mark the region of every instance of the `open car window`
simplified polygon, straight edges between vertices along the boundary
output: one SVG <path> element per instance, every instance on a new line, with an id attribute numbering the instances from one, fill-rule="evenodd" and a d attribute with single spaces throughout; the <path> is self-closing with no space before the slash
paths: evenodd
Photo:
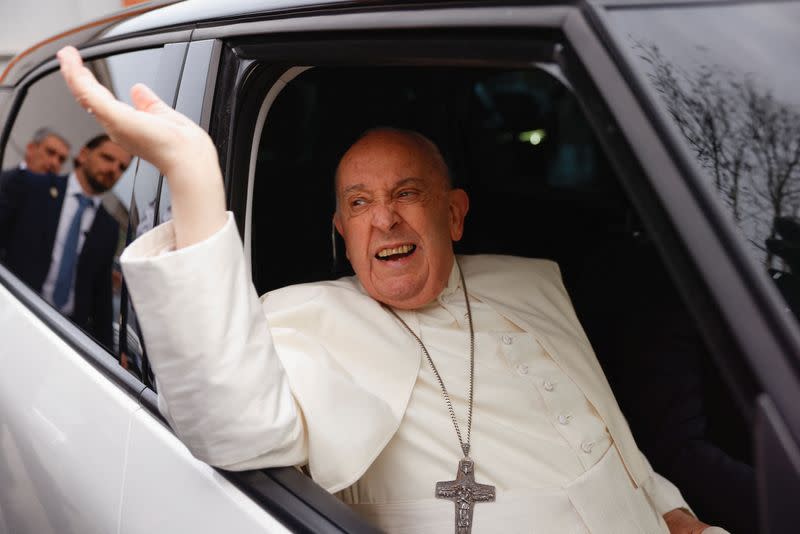
<path id="1" fill-rule="evenodd" d="M 610 167 L 569 89 L 543 66 L 522 70 L 480 68 L 416 67 L 330 68 L 320 67 L 307 70 L 288 83 L 271 106 L 258 146 L 252 203 L 253 277 L 259 293 L 290 284 L 331 278 L 350 272 L 341 243 L 337 237 L 335 263 L 330 221 L 335 207 L 332 180 L 337 162 L 348 146 L 368 128 L 383 126 L 416 129 L 439 144 L 458 187 L 466 188 L 472 200 L 464 238 L 456 247 L 461 253 L 499 253 L 558 260 L 566 277 L 578 276 L 584 250 L 606 231 L 620 231 L 628 215 Z M 304 221 L 286 226 L 287 221 Z M 273 261 L 277 253 L 283 261 Z"/>

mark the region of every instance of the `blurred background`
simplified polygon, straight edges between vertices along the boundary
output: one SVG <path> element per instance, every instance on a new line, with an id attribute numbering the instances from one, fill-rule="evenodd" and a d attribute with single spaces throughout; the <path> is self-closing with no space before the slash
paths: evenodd
<path id="1" fill-rule="evenodd" d="M 0 73 L 14 56 L 42 40 L 64 31 L 130 6 L 144 2 L 146 0 L 0 0 Z"/>

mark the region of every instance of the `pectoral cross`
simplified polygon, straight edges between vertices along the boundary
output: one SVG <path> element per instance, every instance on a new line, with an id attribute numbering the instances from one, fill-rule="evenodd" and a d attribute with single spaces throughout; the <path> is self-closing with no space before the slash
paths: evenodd
<path id="1" fill-rule="evenodd" d="M 465 458 L 459 461 L 458 472 L 455 480 L 436 482 L 436 497 L 453 501 L 455 505 L 455 534 L 471 534 L 474 504 L 478 502 L 493 502 L 495 498 L 495 490 L 494 486 L 476 483 L 474 479 L 474 461 Z"/>

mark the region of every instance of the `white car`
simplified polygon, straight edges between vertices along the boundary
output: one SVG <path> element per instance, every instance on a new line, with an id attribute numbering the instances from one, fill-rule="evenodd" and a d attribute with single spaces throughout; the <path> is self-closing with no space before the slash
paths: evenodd
<path id="1" fill-rule="evenodd" d="M 372 532 L 376 531 L 295 467 L 231 474 L 195 460 L 157 412 L 155 380 L 119 268 L 112 261 L 88 292 L 110 289 L 113 315 L 93 311 L 87 323 L 58 312 L 17 254 L 53 239 L 46 231 L 11 248 L 11 210 L 33 209 L 7 200 L 8 183 L 35 131 L 45 126 L 65 137 L 74 153 L 100 129 L 74 102 L 62 80 L 53 54 L 64 45 L 76 45 L 99 80 L 123 100 L 139 80 L 210 132 L 219 152 L 228 198 L 259 293 L 289 284 L 340 276 L 349 272 L 340 243 L 331 239 L 332 175 L 340 153 L 363 131 L 378 124 L 412 128 L 431 136 L 442 148 L 457 182 L 470 192 L 472 206 L 460 252 L 493 252 L 555 259 L 642 449 L 660 472 L 675 481 L 700 517 L 735 532 L 794 533 L 800 484 L 800 101 L 799 2 L 628 2 L 624 0 L 542 2 L 247 0 L 191 0 L 141 5 L 55 36 L 15 58 L 0 78 L 0 198 L 0 533 L 305 532 Z M 135 159 L 103 204 L 120 226 L 117 257 L 123 246 L 171 215 L 169 190 L 155 167 Z M 631 357 L 620 342 L 653 338 L 653 353 Z M 731 479 L 719 478 L 713 460 L 723 457 L 739 467 Z M 644 388 L 632 388 L 625 380 L 629 373 L 648 373 Z M 619 316 L 620 302 L 637 305 L 640 318 Z M 687 364 L 677 377 L 665 374 L 673 357 Z M 674 430 L 672 442 L 655 437 L 659 426 Z M 695 456 L 697 443 L 714 449 L 710 456 Z M 694 482 L 679 479 L 687 466 L 695 471 Z M 669 344 L 685 336 L 689 344 L 677 349 Z M 109 340 L 97 334 L 99 326 L 114 333 Z M 651 403 L 647 417 L 638 409 Z"/>

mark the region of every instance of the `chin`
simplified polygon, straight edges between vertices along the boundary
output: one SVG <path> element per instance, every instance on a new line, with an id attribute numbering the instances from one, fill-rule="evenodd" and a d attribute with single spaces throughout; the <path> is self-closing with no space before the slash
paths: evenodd
<path id="1" fill-rule="evenodd" d="M 400 291 L 370 292 L 370 295 L 377 300 L 398 309 L 411 310 L 424 306 L 434 300 L 439 292 L 427 291 L 423 288 L 422 290 L 408 291 Z"/>

